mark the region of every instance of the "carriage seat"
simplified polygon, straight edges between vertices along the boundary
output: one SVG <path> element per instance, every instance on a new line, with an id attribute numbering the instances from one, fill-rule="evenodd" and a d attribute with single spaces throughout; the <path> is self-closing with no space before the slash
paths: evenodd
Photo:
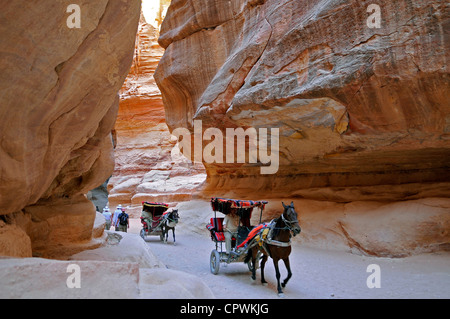
<path id="1" fill-rule="evenodd" d="M 217 242 L 221 242 L 225 241 L 225 237 L 223 231 L 223 222 L 224 218 L 210 218 L 210 223 L 206 225 L 206 228 L 210 231 L 212 240 Z"/>
<path id="2" fill-rule="evenodd" d="M 148 224 L 144 218 L 144 217 L 141 216 L 140 219 L 142 224 L 145 231 L 148 231 Z"/>

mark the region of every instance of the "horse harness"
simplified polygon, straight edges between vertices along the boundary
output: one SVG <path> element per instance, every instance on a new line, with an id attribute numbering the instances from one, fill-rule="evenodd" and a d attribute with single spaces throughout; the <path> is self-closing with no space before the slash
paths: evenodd
<path id="1" fill-rule="evenodd" d="M 151 227 L 151 229 L 155 229 L 159 227 L 162 227 L 163 224 L 165 224 L 169 227 L 170 227 L 174 228 L 177 223 L 177 219 L 174 219 L 170 218 L 171 213 L 162 216 L 162 218 L 158 216 L 157 218 L 152 218 L 152 224 L 154 223 L 158 223 L 153 227 Z"/>
<path id="2" fill-rule="evenodd" d="M 171 227 L 174 228 L 178 221 L 178 219 L 174 219 L 170 218 L 171 214 L 168 214 L 167 217 L 165 217 L 164 221 L 168 227 Z"/>
<path id="3" fill-rule="evenodd" d="M 261 240 L 259 242 L 260 247 L 264 250 L 267 255 L 271 255 L 269 251 L 265 245 L 271 245 L 279 247 L 287 247 L 291 246 L 291 240 L 284 242 L 272 239 L 274 230 L 290 230 L 289 237 L 290 239 L 292 236 L 291 232 L 292 230 L 292 224 L 298 222 L 297 220 L 293 221 L 290 221 L 285 218 L 283 213 L 281 216 L 270 221 L 267 227 L 268 231 L 266 236 L 261 236 Z M 285 227 L 276 227 L 277 221 L 281 218 L 285 225 Z"/>
<path id="4" fill-rule="evenodd" d="M 264 243 L 280 247 L 288 247 L 291 245 L 291 241 L 290 238 L 288 242 L 283 242 L 276 240 L 272 239 L 273 234 L 274 230 L 279 229 L 277 230 L 291 229 L 288 227 L 276 227 L 276 219 L 273 219 L 269 224 L 269 231 L 265 240 L 264 239 Z M 283 217 L 283 221 L 285 221 L 285 220 L 282 214 L 281 216 Z M 291 239 L 291 234 L 290 237 Z"/>

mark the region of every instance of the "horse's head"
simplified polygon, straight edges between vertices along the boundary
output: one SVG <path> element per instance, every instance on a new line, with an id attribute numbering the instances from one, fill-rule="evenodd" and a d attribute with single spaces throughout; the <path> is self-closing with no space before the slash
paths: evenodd
<path id="1" fill-rule="evenodd" d="M 294 204 L 292 201 L 290 205 L 286 205 L 282 202 L 283 208 L 284 206 L 284 211 L 282 215 L 281 216 L 286 225 L 293 234 L 295 236 L 301 232 L 301 229 L 298 220 L 298 216 L 296 210 L 295 212 Z"/>
<path id="2" fill-rule="evenodd" d="M 174 209 L 174 211 L 173 209 L 171 213 L 170 211 L 169 218 L 170 220 L 176 223 L 178 223 L 179 218 L 178 209 Z"/>

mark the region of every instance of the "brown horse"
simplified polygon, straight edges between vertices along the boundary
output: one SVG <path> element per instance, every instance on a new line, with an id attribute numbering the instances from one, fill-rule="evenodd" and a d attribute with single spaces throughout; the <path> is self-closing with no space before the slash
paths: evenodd
<path id="1" fill-rule="evenodd" d="M 283 295 L 282 287 L 284 288 L 292 275 L 290 267 L 289 256 L 291 252 L 290 238 L 299 234 L 301 230 L 293 202 L 289 205 L 285 205 L 282 201 L 284 211 L 279 218 L 272 220 L 269 233 L 262 246 L 256 245 L 250 249 L 244 262 L 247 263 L 251 260 L 252 279 L 256 280 L 256 258 L 259 251 L 262 252 L 261 269 L 261 283 L 263 284 L 267 283 L 264 277 L 264 267 L 269 255 L 273 260 L 276 273 L 278 294 L 281 298 Z M 280 285 L 280 277 L 281 277 L 278 265 L 280 259 L 283 261 L 289 274 Z"/>

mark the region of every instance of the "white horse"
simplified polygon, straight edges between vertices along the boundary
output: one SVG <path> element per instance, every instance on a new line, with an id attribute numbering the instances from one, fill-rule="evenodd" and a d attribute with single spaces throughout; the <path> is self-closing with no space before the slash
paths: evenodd
<path id="1" fill-rule="evenodd" d="M 169 230 L 172 230 L 173 235 L 173 239 L 174 245 L 176 244 L 175 231 L 175 227 L 177 224 L 179 219 L 178 210 L 174 210 L 165 215 L 165 219 L 162 224 L 161 226 L 163 239 L 165 243 L 167 243 Z"/>

